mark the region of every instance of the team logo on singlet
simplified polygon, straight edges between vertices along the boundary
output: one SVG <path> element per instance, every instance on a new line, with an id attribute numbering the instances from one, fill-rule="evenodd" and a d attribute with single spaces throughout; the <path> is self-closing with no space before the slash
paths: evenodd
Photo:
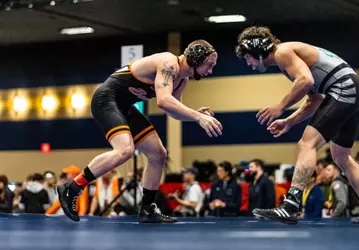
<path id="1" fill-rule="evenodd" d="M 147 100 L 150 98 L 147 98 L 147 92 L 144 90 L 140 88 L 129 87 L 128 90 L 134 95 L 138 98 L 143 100 Z"/>
<path id="2" fill-rule="evenodd" d="M 322 48 L 318 49 L 320 50 L 325 54 L 330 57 L 338 59 L 340 57 L 338 56 L 332 52 Z"/>

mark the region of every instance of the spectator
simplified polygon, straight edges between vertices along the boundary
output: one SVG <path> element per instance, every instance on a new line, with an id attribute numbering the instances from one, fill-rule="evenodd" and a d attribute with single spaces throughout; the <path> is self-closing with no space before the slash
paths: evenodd
<path id="1" fill-rule="evenodd" d="M 26 213 L 40 213 L 38 214 L 44 213 L 49 208 L 50 204 L 49 198 L 47 192 L 44 188 L 43 184 L 44 182 L 44 176 L 38 173 L 35 173 L 32 177 L 31 181 L 27 182 L 26 188 L 21 194 L 21 200 L 19 206 L 20 210 L 25 212 Z"/>
<path id="2" fill-rule="evenodd" d="M 285 188 L 275 182 L 275 178 L 274 175 L 270 175 L 268 178 L 272 181 L 275 186 L 276 202 L 276 207 L 279 207 L 282 202 L 284 201 L 284 197 L 287 192 Z"/>
<path id="3" fill-rule="evenodd" d="M 7 176 L 3 175 L 1 175 L 0 178 L 0 213 L 12 213 L 13 203 L 13 194 L 9 188 L 8 187 L 8 180 Z"/>
<path id="4" fill-rule="evenodd" d="M 204 196 L 201 188 L 199 184 L 196 180 L 196 176 L 198 175 L 198 170 L 195 168 L 188 168 L 183 171 L 183 179 L 185 186 L 185 192 L 181 199 L 177 194 L 171 195 L 169 196 L 173 198 L 180 204 L 174 211 L 177 216 L 198 216 L 203 203 L 203 198 Z"/>
<path id="5" fill-rule="evenodd" d="M 99 209 L 101 213 L 102 212 L 116 196 L 120 193 L 118 179 L 116 175 L 116 170 L 111 170 L 96 180 L 96 187 L 94 197 L 93 197 L 90 209 L 89 215 L 95 215 L 96 210 Z M 105 216 L 111 214 L 111 210 L 105 212 L 104 214 Z M 115 202 L 113 208 L 116 204 Z"/>
<path id="6" fill-rule="evenodd" d="M 348 193 L 349 191 L 349 211 L 351 217 L 352 215 L 352 223 L 354 223 L 359 224 L 359 197 L 354 190 L 350 184 L 348 187 L 349 188 Z M 359 152 L 358 152 L 355 157 L 355 160 L 358 164 L 359 162 Z"/>
<path id="7" fill-rule="evenodd" d="M 275 195 L 275 191 L 273 182 L 269 180 L 267 176 L 264 175 L 264 162 L 259 159 L 252 159 L 249 164 L 249 168 L 250 174 L 254 177 L 254 181 L 250 187 L 249 210 L 250 215 L 252 215 L 252 211 L 256 208 L 265 209 L 269 209 L 275 207 L 275 202 L 276 198 Z"/>
<path id="8" fill-rule="evenodd" d="M 77 210 L 79 214 L 80 215 L 84 215 L 88 213 L 89 203 L 89 190 L 88 185 L 79 196 L 77 200 Z M 63 169 L 63 173 L 65 173 L 67 177 L 67 181 L 71 181 L 81 172 L 80 168 L 75 165 L 71 165 L 66 168 Z M 63 213 L 59 200 L 56 200 L 46 212 L 46 214 L 61 214 Z"/>
<path id="9" fill-rule="evenodd" d="M 121 215 L 130 214 L 136 214 L 137 212 L 137 208 L 140 204 L 142 199 L 142 195 L 143 187 L 141 181 L 142 173 L 140 170 L 137 179 L 137 185 L 133 182 L 132 181 L 134 176 L 133 172 L 128 172 L 127 177 L 123 184 L 121 188 L 121 190 L 125 190 L 120 198 L 120 201 L 118 207 L 118 211 L 119 211 Z M 136 193 L 136 205 L 135 202 L 135 191 Z"/>
<path id="10" fill-rule="evenodd" d="M 320 187 L 317 183 L 316 179 L 317 175 L 316 172 L 314 172 L 311 179 L 309 184 L 305 190 L 304 190 L 302 198 L 302 203 L 304 218 L 306 219 L 321 218 L 322 216 L 322 212 L 324 205 L 324 198 L 323 193 Z"/>
<path id="11" fill-rule="evenodd" d="M 340 175 L 340 171 L 337 165 L 332 163 L 325 168 L 326 174 L 326 178 L 327 182 L 331 182 L 331 192 L 329 196 L 329 200 L 325 204 L 329 211 L 328 215 L 325 217 L 343 217 L 348 216 L 348 209 L 347 211 L 348 203 L 348 186 L 346 180 Z"/>
<path id="12" fill-rule="evenodd" d="M 68 177 L 67 173 L 62 172 L 59 176 L 59 178 L 57 184 L 58 185 L 62 184 L 67 181 L 67 175 Z"/>
<path id="13" fill-rule="evenodd" d="M 233 168 L 231 162 L 225 161 L 218 164 L 217 169 L 217 174 L 218 180 L 213 183 L 211 189 L 208 202 L 206 204 L 206 209 L 210 211 L 210 215 L 215 216 L 238 216 L 241 207 L 242 197 L 242 193 L 241 186 L 237 182 L 235 177 L 233 176 L 232 171 Z"/>
<path id="14" fill-rule="evenodd" d="M 46 171 L 44 174 L 45 184 L 44 182 L 44 187 L 48 194 L 50 202 L 50 204 L 52 204 L 57 200 L 56 185 L 56 177 L 54 172 L 50 171 Z"/>
<path id="15" fill-rule="evenodd" d="M 324 197 L 324 201 L 328 200 L 329 195 L 330 191 L 330 185 L 326 184 L 325 178 L 325 169 L 326 167 L 329 163 L 326 159 L 322 158 L 317 160 L 316 169 L 317 178 L 316 176 L 316 182 L 320 187 L 323 193 Z"/>

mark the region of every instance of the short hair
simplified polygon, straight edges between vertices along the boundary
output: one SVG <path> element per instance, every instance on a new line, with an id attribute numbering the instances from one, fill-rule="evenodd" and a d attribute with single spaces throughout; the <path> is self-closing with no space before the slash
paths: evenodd
<path id="1" fill-rule="evenodd" d="M 229 175 L 232 175 L 232 171 L 233 167 L 231 163 L 227 161 L 223 161 L 219 163 L 218 166 L 222 167 L 228 174 L 229 172 Z"/>
<path id="2" fill-rule="evenodd" d="M 0 182 L 3 182 L 5 186 L 5 188 L 8 184 L 8 177 L 5 175 L 0 175 Z"/>
<path id="3" fill-rule="evenodd" d="M 268 38 L 276 45 L 280 43 L 280 40 L 276 38 L 268 27 L 263 27 L 254 26 L 246 28 L 238 37 L 238 41 L 237 39 L 238 44 L 235 51 L 237 56 L 240 57 L 244 56 L 245 52 L 242 50 L 242 46 L 241 45 L 243 41 L 248 39 L 261 37 L 264 38 Z"/>
<path id="4" fill-rule="evenodd" d="M 316 165 L 322 164 L 325 168 L 329 163 L 325 158 L 320 158 L 322 159 L 318 159 L 316 163 Z"/>
<path id="5" fill-rule="evenodd" d="M 329 162 L 327 166 L 323 167 L 325 168 L 329 166 L 330 165 L 331 165 L 336 169 L 339 171 L 340 171 L 340 169 L 338 165 L 334 162 Z"/>
<path id="6" fill-rule="evenodd" d="M 44 176 L 43 175 L 39 173 L 36 173 L 32 175 L 32 181 L 34 181 L 43 182 L 44 180 Z"/>
<path id="7" fill-rule="evenodd" d="M 248 163 L 250 164 L 251 163 L 255 163 L 255 165 L 260 166 L 263 170 L 264 168 L 264 161 L 260 159 L 253 159 Z"/>

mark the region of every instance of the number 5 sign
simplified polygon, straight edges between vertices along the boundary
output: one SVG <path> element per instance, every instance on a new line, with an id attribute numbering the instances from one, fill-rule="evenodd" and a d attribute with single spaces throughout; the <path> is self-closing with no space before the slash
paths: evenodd
<path id="1" fill-rule="evenodd" d="M 143 57 L 143 45 L 131 45 L 129 46 L 121 46 L 121 66 L 127 65 L 129 63 L 135 60 L 139 59 Z"/>

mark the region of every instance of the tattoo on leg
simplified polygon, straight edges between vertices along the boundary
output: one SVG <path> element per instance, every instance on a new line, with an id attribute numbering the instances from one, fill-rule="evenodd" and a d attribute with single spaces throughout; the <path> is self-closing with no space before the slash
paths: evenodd
<path id="1" fill-rule="evenodd" d="M 169 65 L 167 61 L 166 60 L 163 64 L 163 70 L 162 68 L 161 72 L 164 77 L 164 82 L 162 83 L 164 87 L 170 86 L 169 85 L 169 81 L 171 78 L 173 82 L 178 72 L 177 71 L 173 65 Z"/>
<path id="2" fill-rule="evenodd" d="M 314 172 L 315 168 L 313 167 L 296 166 L 295 169 L 294 176 L 293 174 L 292 186 L 294 186 L 303 190 L 306 188 L 310 180 L 310 179 Z"/>

